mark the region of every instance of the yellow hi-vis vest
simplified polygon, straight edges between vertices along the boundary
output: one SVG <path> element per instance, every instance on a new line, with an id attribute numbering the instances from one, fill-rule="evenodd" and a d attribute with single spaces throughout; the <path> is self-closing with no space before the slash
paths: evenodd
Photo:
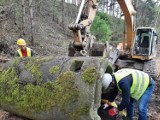
<path id="1" fill-rule="evenodd" d="M 27 52 L 27 57 L 31 57 L 31 49 L 27 47 L 26 46 Z M 20 49 L 17 50 L 21 58 L 22 57 L 23 57 L 22 53 Z"/>
<path id="2" fill-rule="evenodd" d="M 132 84 L 130 88 L 130 93 L 131 97 L 137 100 L 141 97 L 147 88 L 149 84 L 150 78 L 148 74 L 138 70 L 130 69 L 121 69 L 114 73 L 115 78 L 117 83 L 117 86 L 120 92 L 122 92 L 122 91 L 118 85 L 118 82 L 125 77 L 131 74 L 133 79 Z"/>

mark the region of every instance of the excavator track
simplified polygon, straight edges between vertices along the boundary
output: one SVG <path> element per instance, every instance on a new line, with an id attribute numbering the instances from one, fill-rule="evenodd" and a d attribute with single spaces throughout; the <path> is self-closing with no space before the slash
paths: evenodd
<path id="1" fill-rule="evenodd" d="M 158 71 L 158 67 L 156 59 L 154 59 L 144 62 L 143 71 L 149 74 L 154 80 L 158 80 L 159 72 Z"/>

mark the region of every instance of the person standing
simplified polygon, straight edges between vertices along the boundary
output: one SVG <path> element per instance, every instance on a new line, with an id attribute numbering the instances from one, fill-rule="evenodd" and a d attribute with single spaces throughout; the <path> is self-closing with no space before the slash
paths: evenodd
<path id="1" fill-rule="evenodd" d="M 26 46 L 26 41 L 24 39 L 20 38 L 17 40 L 17 44 L 19 48 L 16 52 L 16 56 L 23 57 L 21 58 L 26 57 L 30 57 L 34 55 L 33 49 L 32 51 L 31 48 L 27 47 Z"/>

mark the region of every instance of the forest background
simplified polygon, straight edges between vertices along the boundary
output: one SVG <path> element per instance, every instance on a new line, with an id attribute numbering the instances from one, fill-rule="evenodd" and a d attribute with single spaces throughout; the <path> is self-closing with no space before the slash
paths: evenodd
<path id="1" fill-rule="evenodd" d="M 0 0 L 0 54 L 7 54 L 9 57 L 13 55 L 15 50 L 17 49 L 16 42 L 19 37 L 21 37 L 25 39 L 30 47 L 36 50 L 36 51 L 40 56 L 51 55 L 66 55 L 69 41 L 73 39 L 72 35 L 72 31 L 68 30 L 68 25 L 76 20 L 76 18 L 81 0 L 22 0 Z M 100 0 L 96 17 L 91 28 L 91 32 L 96 36 L 97 40 L 105 42 L 106 41 L 112 41 L 117 42 L 121 40 L 125 30 L 125 26 L 123 17 L 123 13 L 118 5 L 117 0 Z M 134 0 L 134 5 L 136 12 L 136 27 L 143 26 L 155 27 L 159 34 L 160 28 L 160 2 L 153 0 Z"/>

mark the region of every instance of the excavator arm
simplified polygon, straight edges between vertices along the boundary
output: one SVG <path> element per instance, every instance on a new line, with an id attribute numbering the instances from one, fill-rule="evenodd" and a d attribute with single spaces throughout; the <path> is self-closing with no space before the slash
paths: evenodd
<path id="1" fill-rule="evenodd" d="M 88 55 L 91 50 L 91 48 L 95 48 L 93 49 L 97 51 L 93 53 L 97 53 L 99 57 L 103 50 L 105 46 L 105 44 L 95 43 L 94 44 L 95 38 L 90 32 L 90 28 L 92 24 L 95 17 L 99 0 L 82 0 L 81 5 L 80 5 L 78 14 L 75 22 L 69 25 L 69 29 L 73 31 L 73 35 L 74 41 L 70 43 L 69 48 L 69 56 L 79 56 L 79 55 L 84 56 Z M 101 52 L 99 52 L 100 50 Z M 78 52 L 78 55 L 77 54 Z"/>
<path id="2" fill-rule="evenodd" d="M 126 49 L 130 49 L 132 46 L 132 45 L 134 38 L 134 28 L 135 30 L 134 26 L 135 26 L 134 20 L 134 16 L 136 12 L 134 9 L 133 4 L 133 0 L 117 0 L 121 8 L 121 9 L 123 12 L 125 18 L 126 26 L 126 31 L 127 35 L 126 33 L 123 43 L 123 47 L 124 46 L 126 45 Z"/>
<path id="3" fill-rule="evenodd" d="M 85 34 L 88 32 L 90 32 L 90 28 L 92 23 L 93 23 L 94 17 L 95 17 L 98 3 L 97 0 L 82 0 L 79 10 L 75 23 L 70 24 L 69 27 L 73 32 L 74 38 L 74 44 L 77 45 L 81 45 L 83 40 L 84 38 L 85 40 Z"/>
<path id="4" fill-rule="evenodd" d="M 69 25 L 69 29 L 73 31 L 73 35 L 74 41 L 71 42 L 69 46 L 69 56 L 75 56 L 76 52 L 77 52 L 84 56 L 89 52 L 91 47 L 95 50 L 99 49 L 101 47 L 103 48 L 99 51 L 103 51 L 104 47 L 106 46 L 101 44 L 97 45 L 97 44 L 93 47 L 92 43 L 93 44 L 95 40 L 95 38 L 94 36 L 90 34 L 90 28 L 92 24 L 95 17 L 99 0 L 82 0 L 77 17 L 75 22 Z M 123 43 L 123 49 L 125 45 L 127 45 L 125 49 L 130 49 L 132 46 L 133 41 L 134 37 L 134 16 L 136 12 L 135 11 L 132 2 L 134 0 L 117 0 L 124 14 L 125 19 L 126 23 L 126 29 L 127 29 Z"/>

